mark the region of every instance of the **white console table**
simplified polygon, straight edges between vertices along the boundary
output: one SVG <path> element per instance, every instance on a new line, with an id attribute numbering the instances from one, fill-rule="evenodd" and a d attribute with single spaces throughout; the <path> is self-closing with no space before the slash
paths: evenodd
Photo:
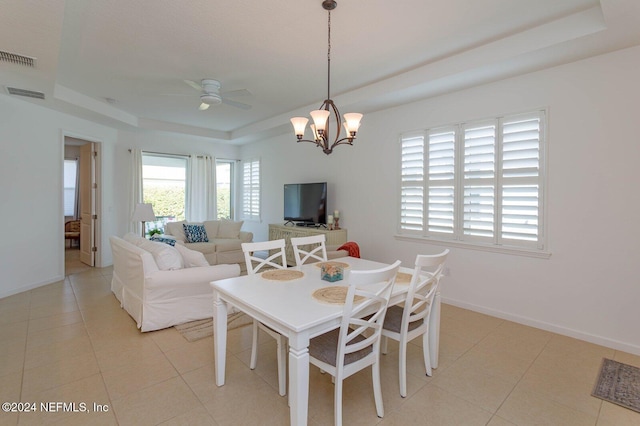
<path id="1" fill-rule="evenodd" d="M 286 243 L 286 257 L 288 265 L 295 265 L 295 259 L 292 247 L 290 241 L 291 237 L 295 238 L 323 234 L 326 236 L 326 246 L 338 246 L 347 242 L 347 229 L 331 230 L 323 228 L 269 224 L 269 240 L 273 240 L 284 239 Z"/>

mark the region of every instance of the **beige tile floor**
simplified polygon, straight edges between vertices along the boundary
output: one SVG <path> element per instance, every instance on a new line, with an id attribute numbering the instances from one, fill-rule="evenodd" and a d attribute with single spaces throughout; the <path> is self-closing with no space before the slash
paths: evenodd
<path id="1" fill-rule="evenodd" d="M 61 412 L 0 413 L 0 425 L 30 424 L 211 425 L 288 425 L 287 400 L 277 394 L 275 347 L 273 339 L 263 339 L 257 368 L 252 372 L 248 367 L 250 352 L 250 326 L 229 332 L 226 386 L 219 388 L 214 385 L 212 338 L 189 343 L 172 328 L 143 334 L 110 293 L 111 268 L 90 269 L 70 258 L 65 280 L 0 300 L 0 400 L 39 404 L 48 402 L 85 403 L 92 412 L 96 403 L 105 408 L 100 412 L 77 413 Z M 389 354 L 381 358 L 385 415 L 383 419 L 376 417 L 369 371 L 359 373 L 345 382 L 344 425 L 640 425 L 640 414 L 590 396 L 602 357 L 608 357 L 640 367 L 640 357 L 443 304 L 440 365 L 431 378 L 424 375 L 419 344 L 411 344 L 409 354 L 408 397 L 403 399 L 398 394 L 397 345 L 390 344 Z M 331 425 L 333 420 L 333 388 L 329 377 L 311 367 L 309 425 Z"/>

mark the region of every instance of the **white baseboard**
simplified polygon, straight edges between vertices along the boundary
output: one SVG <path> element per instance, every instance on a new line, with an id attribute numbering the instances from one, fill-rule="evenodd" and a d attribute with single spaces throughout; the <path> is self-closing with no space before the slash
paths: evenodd
<path id="1" fill-rule="evenodd" d="M 635 345 L 615 340 L 601 336 L 591 334 L 526 317 L 491 309 L 484 307 L 442 297 L 442 302 L 458 307 L 485 314 L 495 317 L 544 330 L 585 341 L 617 350 L 640 356 L 640 346 Z"/>
<path id="2" fill-rule="evenodd" d="M 51 279 L 37 283 L 34 283 L 19 287 L 7 290 L 8 291 L 0 291 L 0 299 L 6 297 L 10 296 L 40 287 L 46 285 L 61 281 L 62 281 L 66 278 L 62 275 L 51 278 Z"/>

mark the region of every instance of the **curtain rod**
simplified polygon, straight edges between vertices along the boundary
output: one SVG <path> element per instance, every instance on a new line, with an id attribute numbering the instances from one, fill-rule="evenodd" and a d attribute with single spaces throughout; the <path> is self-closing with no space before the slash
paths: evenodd
<path id="1" fill-rule="evenodd" d="M 166 156 L 175 156 L 188 157 L 190 158 L 194 155 L 188 154 L 178 154 L 166 153 L 150 151 L 142 150 L 143 153 Z M 212 156 L 211 157 L 217 159 L 215 160 L 229 161 L 238 162 L 242 160 L 237 159 L 220 158 L 218 157 Z M 198 158 L 202 158 L 206 156 L 204 155 L 197 155 L 194 157 Z M 129 148 L 127 152 L 131 153 L 133 149 Z"/>

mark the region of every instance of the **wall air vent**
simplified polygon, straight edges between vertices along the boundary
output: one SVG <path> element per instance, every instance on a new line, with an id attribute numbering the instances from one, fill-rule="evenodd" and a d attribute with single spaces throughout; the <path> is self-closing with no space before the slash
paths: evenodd
<path id="1" fill-rule="evenodd" d="M 45 94 L 42 92 L 33 91 L 29 90 L 16 88 L 12 87 L 6 87 L 7 92 L 11 95 L 21 96 L 33 98 L 38 99 L 45 99 Z"/>
<path id="2" fill-rule="evenodd" d="M 20 65 L 31 67 L 35 67 L 35 62 L 36 58 L 26 56 L 8 52 L 0 50 L 0 62 L 7 62 L 15 64 Z"/>

